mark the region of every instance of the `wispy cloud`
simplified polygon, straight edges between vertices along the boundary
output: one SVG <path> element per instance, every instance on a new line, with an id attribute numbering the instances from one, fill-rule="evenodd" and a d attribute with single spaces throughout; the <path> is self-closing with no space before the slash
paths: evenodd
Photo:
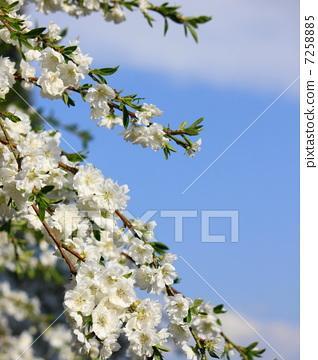
<path id="1" fill-rule="evenodd" d="M 200 33 L 200 42 L 198 46 L 190 39 L 185 39 L 179 26 L 172 25 L 171 30 L 165 38 L 162 35 L 162 23 L 160 17 L 154 29 L 150 29 L 140 15 L 130 14 L 127 22 L 118 26 L 104 22 L 99 15 L 94 15 L 78 20 L 72 19 L 66 15 L 56 14 L 48 17 L 40 16 L 41 21 L 46 22 L 50 19 L 54 19 L 71 29 L 70 33 L 73 38 L 79 35 L 84 49 L 93 55 L 98 63 L 119 64 L 152 71 L 162 71 L 182 81 L 189 81 L 198 80 L 214 84 L 242 88 L 276 90 L 284 85 L 292 78 L 298 75 L 298 0 L 269 0 L 265 1 L 255 0 L 200 0 L 196 1 L 186 0 L 182 1 L 186 14 L 210 14 L 214 17 L 212 22 L 202 27 Z"/>

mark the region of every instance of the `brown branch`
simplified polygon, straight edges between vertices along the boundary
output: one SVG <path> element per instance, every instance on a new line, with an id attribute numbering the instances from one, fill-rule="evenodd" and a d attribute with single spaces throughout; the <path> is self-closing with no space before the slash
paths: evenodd
<path id="1" fill-rule="evenodd" d="M 31 205 L 46 231 L 57 247 L 62 257 L 67 264 L 69 268 L 71 273 L 75 275 L 77 272 L 76 267 L 64 252 L 64 249 L 70 253 L 78 259 L 84 262 L 84 258 L 74 250 L 70 248 L 66 245 L 61 242 L 55 235 L 45 220 L 41 220 L 39 215 L 39 211 L 38 207 L 34 204 Z M 21 164 L 20 160 L 19 155 L 17 155 L 15 150 L 16 146 L 12 143 L 10 138 L 4 126 L 0 120 L 0 126 L 3 132 L 6 139 L 5 141 L 1 140 L 0 142 L 5 145 L 9 147 L 10 150 L 14 155 L 18 165 L 18 170 L 20 170 L 20 164 Z M 67 164 L 63 166 L 68 167 Z M 67 170 L 70 171 L 71 167 Z M 49 208 L 48 211 L 50 213 Z M 77 168 L 76 171 L 77 173 Z"/>
<path id="2" fill-rule="evenodd" d="M 19 157 L 16 152 L 15 147 L 12 143 L 9 135 L 5 127 L 2 122 L 1 120 L 0 122 L 0 126 L 2 130 L 6 140 L 6 145 L 7 145 L 14 156 L 18 166 L 18 169 L 20 172 L 21 168 L 21 162 Z M 3 117 L 3 114 L 0 113 L 1 117 Z"/>
<path id="3" fill-rule="evenodd" d="M 127 228 L 131 231 L 134 236 L 141 240 L 142 240 L 139 235 L 138 235 L 134 229 L 133 225 L 128 218 L 124 215 L 118 210 L 116 210 L 115 213 L 121 220 L 126 228 Z M 177 294 L 180 294 L 180 292 L 173 287 L 166 284 L 165 286 L 166 290 L 168 296 L 173 296 Z M 133 259 L 126 253 L 122 253 L 126 258 L 134 262 L 135 263 Z"/>
<path id="4" fill-rule="evenodd" d="M 0 143 L 6 146 L 8 146 L 9 145 L 7 141 L 2 139 L 0 139 Z"/>
<path id="5" fill-rule="evenodd" d="M 121 212 L 119 210 L 115 210 L 115 213 L 120 219 L 123 223 L 125 228 L 129 229 L 133 235 L 135 237 L 141 240 L 142 240 L 140 236 L 136 231 L 133 226 L 133 225 L 129 219 Z M 70 172 L 75 175 L 78 171 L 79 170 L 75 167 L 70 166 L 62 162 L 59 162 L 59 167 L 65 170 Z M 168 285 L 165 285 L 166 291 L 168 296 L 173 296 L 181 293 L 173 287 Z M 131 261 L 134 262 L 134 261 L 127 253 L 123 252 L 121 254 Z M 72 254 L 75 255 L 80 261 L 85 261 L 85 259 L 78 254 Z M 66 250 L 70 252 L 73 251 L 69 248 L 66 248 L 63 246 Z"/>
<path id="6" fill-rule="evenodd" d="M 129 260 L 135 264 L 136 264 L 134 260 L 130 255 L 125 252 L 121 252 L 121 255 L 125 257 Z"/>
<path id="7" fill-rule="evenodd" d="M 64 249 L 73 255 L 81 261 L 84 262 L 85 260 L 86 259 L 75 250 L 71 248 L 65 244 L 62 244 L 63 249 Z"/>
<path id="8" fill-rule="evenodd" d="M 64 252 L 62 243 L 61 242 L 55 235 L 45 220 L 41 220 L 39 215 L 39 210 L 35 204 L 31 204 L 32 207 L 48 234 L 53 241 L 57 247 L 63 259 L 64 259 L 68 266 L 70 271 L 73 275 L 76 275 L 77 271 L 75 266 L 73 263 Z"/>
<path id="9" fill-rule="evenodd" d="M 187 135 L 187 132 L 184 130 L 180 130 L 180 129 L 178 130 L 164 129 L 164 132 L 168 135 Z"/>
<path id="10" fill-rule="evenodd" d="M 60 168 L 61 168 L 66 171 L 71 172 L 74 176 L 78 171 L 79 170 L 75 167 L 70 166 L 62 162 L 59 162 L 58 164 Z"/>
<path id="11" fill-rule="evenodd" d="M 19 74 L 15 74 L 15 79 L 21 81 L 26 81 L 31 83 L 41 88 L 41 86 L 37 83 L 38 79 L 37 77 L 31 77 L 27 79 L 21 78 L 23 77 Z M 166 128 L 163 129 L 166 135 L 187 135 L 187 132 L 183 130 L 173 130 Z M 108 104 L 109 105 L 111 109 L 116 109 L 122 111 L 121 106 L 112 101 L 109 101 Z M 80 88 L 75 88 L 72 86 L 70 86 L 65 89 L 65 91 L 73 91 L 78 93 L 82 93 L 81 92 Z M 128 113 L 131 118 L 136 119 L 137 117 L 136 113 L 132 111 L 127 110 Z M 122 101 L 119 97 L 118 101 Z M 118 94 L 116 90 L 114 91 Z"/>
<path id="12" fill-rule="evenodd" d="M 142 240 L 139 234 L 137 233 L 129 219 L 123 214 L 118 210 L 116 210 L 115 213 L 121 220 L 123 222 L 124 226 L 125 227 L 129 229 L 133 235 L 135 237 L 141 240 Z"/>

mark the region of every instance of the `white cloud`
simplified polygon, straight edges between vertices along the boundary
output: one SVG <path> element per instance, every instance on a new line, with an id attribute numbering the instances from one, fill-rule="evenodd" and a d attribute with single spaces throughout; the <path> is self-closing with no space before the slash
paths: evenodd
<path id="1" fill-rule="evenodd" d="M 226 333 L 235 341 L 242 345 L 250 343 L 254 341 L 260 341 L 260 347 L 267 349 L 263 358 L 265 360 L 271 360 L 275 359 L 280 360 L 299 360 L 299 329 L 294 325 L 279 321 L 262 321 L 249 318 L 244 315 L 244 319 L 248 320 L 248 324 L 241 318 L 232 312 L 229 312 L 223 316 L 223 322 Z M 267 344 L 258 336 L 255 330 L 269 343 Z M 281 356 L 281 357 L 273 350 L 274 348 Z"/>
<path id="2" fill-rule="evenodd" d="M 298 76 L 298 0 L 215 0 L 186 0 L 181 2 L 187 14 L 211 14 L 214 20 L 200 29 L 200 45 L 194 44 L 193 40 L 184 38 L 182 28 L 172 24 L 171 30 L 165 38 L 162 35 L 162 22 L 160 18 L 154 29 L 150 29 L 140 14 L 130 14 L 127 22 L 117 26 L 104 22 L 99 14 L 76 20 L 60 13 L 48 16 L 71 28 L 71 37 L 80 36 L 82 47 L 92 55 L 99 64 L 119 64 L 154 71 L 164 72 L 181 81 L 199 80 L 213 84 L 242 88 L 263 89 L 281 91 Z M 41 20 L 49 21 L 42 16 Z"/>

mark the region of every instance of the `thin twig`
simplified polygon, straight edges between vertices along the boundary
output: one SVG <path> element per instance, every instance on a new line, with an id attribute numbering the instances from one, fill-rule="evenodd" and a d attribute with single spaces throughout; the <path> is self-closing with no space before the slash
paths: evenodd
<path id="1" fill-rule="evenodd" d="M 0 121 L 0 126 L 2 130 L 5 137 L 7 144 L 5 145 L 7 145 L 14 156 L 16 160 L 18 166 L 18 170 L 22 169 L 21 168 L 21 162 L 18 155 L 17 154 L 15 148 L 12 143 L 9 135 L 2 121 Z M 3 119 L 3 115 L 1 113 L 0 115 Z"/>
<path id="2" fill-rule="evenodd" d="M 38 207 L 34 204 L 31 204 L 32 207 L 42 224 L 45 229 L 50 237 L 54 242 L 58 249 L 62 257 L 68 265 L 69 269 L 72 274 L 76 275 L 77 271 L 75 266 L 73 263 L 64 252 L 63 250 L 63 246 L 61 242 L 55 235 L 52 230 L 46 222 L 45 220 L 41 220 Z"/>

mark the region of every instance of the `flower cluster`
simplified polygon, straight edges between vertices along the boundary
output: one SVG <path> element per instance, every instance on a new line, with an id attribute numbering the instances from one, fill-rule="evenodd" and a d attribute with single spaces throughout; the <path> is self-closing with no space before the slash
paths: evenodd
<path id="1" fill-rule="evenodd" d="M 0 267 L 21 274 L 27 274 L 32 275 L 36 271 L 40 271 L 47 274 L 49 268 L 54 267 L 57 259 L 54 253 L 54 249 L 50 245 L 46 239 L 37 237 L 38 234 L 34 234 L 34 230 L 27 228 L 26 222 L 11 221 L 10 228 L 0 232 Z M 23 238 L 21 238 L 21 234 L 23 234 Z"/>
<path id="2" fill-rule="evenodd" d="M 155 224 L 127 218 L 124 214 L 129 198 L 128 186 L 119 184 L 76 154 L 68 154 L 60 148 L 60 132 L 32 128 L 29 113 L 8 105 L 0 114 L 0 201 L 1 219 L 0 240 L 9 246 L 2 254 L 7 270 L 18 272 L 12 265 L 27 256 L 28 267 L 39 265 L 50 268 L 58 264 L 52 258 L 52 249 L 71 274 L 71 281 L 67 284 L 63 304 L 70 328 L 67 332 L 61 323 L 49 329 L 44 339 L 59 353 L 59 358 L 76 359 L 77 355 L 92 359 L 108 359 L 125 344 L 126 353 L 131 359 L 164 359 L 164 352 L 170 351 L 172 343 L 190 360 L 205 360 L 208 355 L 215 358 L 221 355 L 228 358 L 233 348 L 244 358 L 252 359 L 262 354 L 254 343 L 245 348 L 235 344 L 223 333 L 218 315 L 224 312 L 222 306 L 213 307 L 199 299 L 189 299 L 175 289 L 178 277 L 174 264 L 176 258 L 165 244 L 155 241 L 154 232 Z M 78 94 L 89 104 L 92 118 L 101 126 L 112 128 L 118 125 L 123 127 L 121 133 L 125 140 L 156 150 L 162 149 L 167 157 L 175 150 L 170 143 L 180 145 L 191 156 L 199 150 L 201 141 L 192 142 L 190 137 L 198 135 L 202 128 L 202 118 L 189 125 L 184 121 L 176 131 L 154 122 L 153 118 L 160 116 L 162 111 L 152 104 L 140 104 L 141 99 L 134 95 L 125 96 L 108 85 L 108 76 L 113 74 L 118 68 L 91 69 L 92 58 L 82 52 L 77 42 L 72 42 L 66 46 L 60 44 L 62 33 L 58 25 L 51 22 L 47 28 L 33 28 L 31 21 L 19 12 L 24 1 L 14 2 L 10 0 L 0 4 L 0 39 L 20 52 L 21 58 L 18 62 L 6 57 L 0 57 L 0 97 L 4 100 L 17 80 L 26 88 L 39 87 L 43 97 L 63 100 L 69 107 L 76 104 L 69 94 Z M 38 0 L 36 5 L 44 11 L 62 10 L 77 16 L 100 10 L 104 12 L 106 19 L 118 22 L 123 21 L 122 7 L 132 10 L 138 6 L 151 25 L 153 20 L 148 11 L 153 11 L 184 26 L 196 38 L 195 28 L 200 24 L 206 22 L 207 18 L 186 18 L 179 14 L 178 7 L 165 3 L 157 7 L 147 1 L 106 1 L 90 0 L 66 2 L 57 0 L 47 1 Z M 8 315 L 0 318 L 1 352 L 8 358 L 36 358 L 31 349 L 33 329 L 17 337 L 6 331 L 9 326 L 7 316 L 23 322 L 31 313 L 36 318 L 40 316 L 39 302 L 20 292 L 12 291 L 8 283 L 2 282 L 0 286 L 0 309 Z M 26 248 L 20 244 L 18 231 L 23 233 L 23 240 L 29 243 Z M 69 349 L 75 345 L 76 355 Z M 33 245 L 37 251 L 29 251 Z M 10 346 L 15 348 L 10 354 Z M 45 235 L 38 237 L 39 232 Z"/>
<path id="3" fill-rule="evenodd" d="M 54 325 L 48 322 L 44 315 L 40 310 L 40 302 L 38 298 L 29 296 L 27 292 L 14 289 L 7 280 L 0 283 L 0 311 L 1 315 L 0 320 L 0 344 L 1 350 L 0 359 L 18 360 L 23 354 L 23 359 L 30 360 L 42 360 L 42 358 L 36 356 L 32 346 L 36 339 L 37 332 L 43 333 L 43 337 L 50 346 L 48 353 L 53 351 L 58 352 L 60 360 L 79 360 L 78 355 L 72 351 L 72 335 L 70 330 L 64 325 L 60 324 Z M 15 324 L 19 324 L 19 328 L 25 328 L 18 336 L 14 333 L 17 331 L 11 331 L 12 320 Z"/>
<path id="4" fill-rule="evenodd" d="M 6 94 L 10 91 L 10 89 L 14 83 L 15 82 L 14 75 L 16 71 L 15 66 L 15 64 L 7 58 L 4 58 L 0 57 L 0 98 L 4 99 Z"/>
<path id="5" fill-rule="evenodd" d="M 80 94 L 82 99 L 89 104 L 91 112 L 91 118 L 97 121 L 100 126 L 111 129 L 118 125 L 124 128 L 121 133 L 125 140 L 155 150 L 163 149 L 166 156 L 175 151 L 171 143 L 183 147 L 188 154 L 192 155 L 199 150 L 198 142 L 192 142 L 189 137 L 198 135 L 202 127 L 198 122 L 186 127 L 173 131 L 153 121 L 154 118 L 162 115 L 162 111 L 153 105 L 139 103 L 141 99 L 134 95 L 123 96 L 109 85 L 104 77 L 111 76 L 118 68 L 107 68 L 95 69 L 91 68 L 92 58 L 81 51 L 78 41 L 71 42 L 66 46 L 60 44 L 62 31 L 57 24 L 50 22 L 47 28 L 33 28 L 32 22 L 19 12 L 21 4 L 14 3 L 10 6 L 3 7 L 0 13 L 0 39 L 4 42 L 18 48 L 22 55 L 21 61 L 16 63 L 6 57 L 0 57 L 0 98 L 4 99 L 15 82 L 19 81 L 27 90 L 35 86 L 39 88 L 42 96 L 51 99 L 61 99 L 69 106 L 75 106 L 75 101 L 71 98 L 70 93 Z"/>
<path id="6" fill-rule="evenodd" d="M 34 339 L 29 331 L 24 331 L 17 336 L 11 333 L 8 323 L 2 318 L 0 320 L 0 330 L 1 334 L 0 341 L 1 352 L 0 357 L 1 360 L 15 360 L 20 358 L 21 354 L 23 354 L 23 359 L 26 360 L 44 360 L 44 359 L 35 355 L 32 346 Z"/>
<path id="7" fill-rule="evenodd" d="M 43 337 L 50 347 L 50 351 L 54 352 L 55 356 L 57 355 L 59 360 L 80 360 L 83 358 L 71 349 L 74 347 L 72 346 L 73 338 L 72 333 L 66 325 L 59 323 L 59 324 L 51 326 L 47 329 L 43 335 Z"/>
<path id="8" fill-rule="evenodd" d="M 199 41 L 196 30 L 198 26 L 206 23 L 210 21 L 212 17 L 206 16 L 188 17 L 182 14 L 179 10 L 180 6 L 176 5 L 171 5 L 167 2 L 163 3 L 160 5 L 156 5 L 148 0 L 132 0 L 128 1 L 124 0 L 90 0 L 78 1 L 52 0 L 48 1 L 44 0 L 31 0 L 36 6 L 38 11 L 46 13 L 62 11 L 76 17 L 83 16 L 96 12 L 101 12 L 103 15 L 106 21 L 111 21 L 118 24 L 126 20 L 125 10 L 133 11 L 134 10 L 139 10 L 145 18 L 150 26 L 153 26 L 154 19 L 151 14 L 152 13 L 161 15 L 165 21 L 165 33 L 167 32 L 169 24 L 168 20 L 184 26 L 186 34 L 189 32 L 195 41 Z"/>
<path id="9" fill-rule="evenodd" d="M 34 318 L 40 314 L 40 304 L 38 298 L 30 298 L 26 292 L 19 290 L 13 290 L 8 282 L 2 282 L 0 285 L 0 312 L 4 314 L 5 313 L 7 317 L 12 317 L 17 321 L 21 321 L 30 318 Z"/>
<path id="10" fill-rule="evenodd" d="M 192 301 L 175 292 L 172 286 L 178 277 L 173 263 L 176 258 L 173 254 L 167 253 L 166 245 L 153 241 L 155 222 L 145 223 L 138 220 L 127 220 L 121 212 L 126 209 L 128 198 L 128 186 L 118 184 L 109 178 L 105 178 L 102 173 L 91 164 L 72 164 L 59 148 L 59 133 L 46 131 L 37 132 L 32 131 L 28 115 L 18 110 L 12 110 L 1 115 L 0 126 L 2 130 L 0 137 L 1 156 L 0 160 L 2 167 L 0 187 L 11 217 L 25 219 L 36 229 L 45 228 L 48 236 L 53 240 L 70 269 L 76 275 L 66 291 L 64 305 L 78 344 L 78 353 L 86 353 L 92 358 L 100 357 L 106 359 L 120 348 L 119 338 L 125 336 L 129 344 L 127 351 L 131 356 L 144 359 L 160 353 L 170 338 L 186 352 L 190 353 L 191 345 L 190 327 L 204 341 L 218 338 L 220 331 L 214 317 L 200 310 L 195 317 Z M 151 293 L 167 297 L 167 306 L 163 308 L 160 303 L 147 297 L 140 300 L 135 288 Z M 165 327 L 162 322 L 163 312 L 167 313 L 171 325 Z M 182 329 L 189 337 L 181 341 L 179 336 Z M 190 310 L 193 314 L 191 320 L 187 319 Z"/>
<path id="11" fill-rule="evenodd" d="M 19 336 L 15 336 L 10 329 L 10 322 L 12 319 L 17 322 L 36 319 L 40 314 L 40 309 L 39 300 L 36 298 L 30 298 L 26 292 L 19 290 L 14 290 L 7 281 L 0 282 L 0 311 L 1 315 L 0 320 L 0 344 L 1 350 L 0 359 L 10 359 L 14 360 L 18 358 L 23 351 L 24 353 L 24 359 L 29 360 L 42 360 L 34 355 L 32 347 L 33 338 L 29 331 L 25 330 Z"/>

